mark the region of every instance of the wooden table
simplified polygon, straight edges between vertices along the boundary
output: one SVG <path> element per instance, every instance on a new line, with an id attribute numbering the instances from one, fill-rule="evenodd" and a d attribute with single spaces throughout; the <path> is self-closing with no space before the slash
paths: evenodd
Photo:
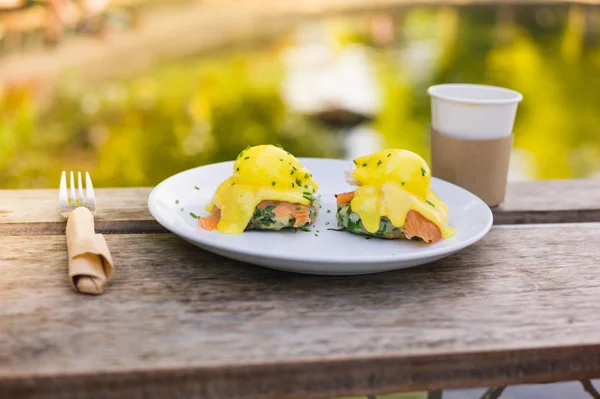
<path id="1" fill-rule="evenodd" d="M 57 214 L 57 190 L 0 191 L 0 398 L 313 398 L 582 379 L 600 377 L 600 222 L 600 181 L 584 180 L 510 184 L 506 203 L 494 211 L 496 225 L 481 242 L 453 256 L 425 267 L 362 277 L 320 277 L 285 274 L 224 259 L 198 249 L 165 232 L 150 216 L 145 206 L 149 188 L 96 190 L 100 208 L 96 228 L 105 234 L 116 264 L 116 274 L 104 296 L 93 297 L 74 293 L 67 280 L 64 222 Z"/>

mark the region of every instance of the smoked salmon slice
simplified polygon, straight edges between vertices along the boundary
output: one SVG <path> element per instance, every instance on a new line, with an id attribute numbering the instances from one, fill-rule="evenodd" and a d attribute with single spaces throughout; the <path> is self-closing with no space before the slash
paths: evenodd
<path id="1" fill-rule="evenodd" d="M 408 212 L 403 231 L 407 239 L 410 239 L 414 237 L 419 237 L 425 242 L 431 244 L 438 242 L 442 239 L 442 234 L 438 226 L 426 218 L 418 212 L 412 210 Z"/>
<path id="2" fill-rule="evenodd" d="M 354 197 L 354 191 L 350 192 L 348 192 L 335 195 L 337 202 L 338 205 L 346 204 L 351 202 Z"/>
<path id="3" fill-rule="evenodd" d="M 294 204 L 288 202 L 272 201 L 262 201 L 256 208 L 263 210 L 270 206 L 275 206 L 273 211 L 276 217 L 280 218 L 292 215 L 295 219 L 293 227 L 298 227 L 307 223 L 311 223 L 309 207 L 304 205 Z"/>
<path id="4" fill-rule="evenodd" d="M 199 220 L 200 227 L 208 231 L 212 231 L 212 230 L 216 229 L 221 217 L 221 210 L 217 207 L 215 207 L 214 211 L 209 215 L 205 217 L 201 217 Z"/>
<path id="5" fill-rule="evenodd" d="M 416 211 L 412 210 L 408 212 L 403 231 L 407 239 L 411 239 L 415 237 L 421 238 L 424 242 L 432 244 L 442 240 L 442 233 L 438 226 Z M 350 203 L 354 197 L 354 192 L 347 192 L 336 195 L 337 204 L 342 205 Z"/>
<path id="6" fill-rule="evenodd" d="M 305 205 L 293 204 L 288 202 L 274 201 L 270 201 L 262 201 L 257 207 L 258 209 L 263 210 L 270 206 L 274 206 L 273 213 L 279 218 L 291 215 L 295 218 L 294 227 L 298 227 L 311 222 L 309 207 Z M 200 227 L 208 231 L 216 229 L 221 217 L 221 211 L 217 206 L 211 215 L 199 218 Z"/>

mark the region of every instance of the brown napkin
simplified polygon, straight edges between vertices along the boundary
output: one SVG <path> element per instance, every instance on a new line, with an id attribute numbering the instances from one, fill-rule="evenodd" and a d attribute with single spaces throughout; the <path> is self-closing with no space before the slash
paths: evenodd
<path id="1" fill-rule="evenodd" d="M 112 277 L 114 266 L 108 247 L 102 234 L 96 234 L 94 228 L 94 219 L 92 213 L 86 208 L 78 206 L 69 216 L 66 228 L 66 234 L 68 254 L 69 278 L 74 288 L 81 293 L 90 294 L 102 294 L 108 282 Z"/>

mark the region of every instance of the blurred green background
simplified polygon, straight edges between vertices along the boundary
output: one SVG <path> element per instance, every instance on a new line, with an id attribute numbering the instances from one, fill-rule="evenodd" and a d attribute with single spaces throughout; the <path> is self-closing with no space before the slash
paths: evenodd
<path id="1" fill-rule="evenodd" d="M 571 5 L 517 5 L 513 6 L 474 5 L 468 6 L 406 7 L 309 18 L 283 32 L 245 45 L 225 46 L 186 57 L 161 60 L 143 71 L 89 82 L 65 71 L 57 78 L 50 100 L 39 102 L 35 81 L 2 85 L 0 93 L 0 188 L 44 188 L 57 186 L 61 169 L 90 170 L 96 186 L 150 186 L 183 169 L 234 158 L 247 144 L 279 143 L 297 156 L 350 157 L 383 147 L 404 147 L 428 157 L 429 100 L 425 89 L 436 82 L 464 82 L 500 85 L 520 91 L 524 96 L 517 115 L 510 179 L 519 180 L 595 177 L 600 170 L 600 22 L 598 7 Z"/>

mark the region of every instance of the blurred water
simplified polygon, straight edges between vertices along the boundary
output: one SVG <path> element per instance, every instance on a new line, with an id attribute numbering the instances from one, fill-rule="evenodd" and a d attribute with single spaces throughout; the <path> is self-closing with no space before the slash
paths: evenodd
<path id="1" fill-rule="evenodd" d="M 600 13 L 598 6 L 510 6 L 410 7 L 329 17 L 305 22 L 282 35 L 250 48 L 225 48 L 217 52 L 179 60 L 168 60 L 139 75 L 89 84 L 67 73 L 60 79 L 49 106 L 41 106 L 35 98 L 36 82 L 5 87 L 0 92 L 0 188 L 55 187 L 62 169 L 89 169 L 98 186 L 130 186 L 153 185 L 172 174 L 191 167 L 234 158 L 247 144 L 279 143 L 297 156 L 354 157 L 384 147 L 410 148 L 428 158 L 429 100 L 426 93 L 427 86 L 443 82 L 468 82 L 507 86 L 523 93 L 515 128 L 515 144 L 510 173 L 510 180 L 594 177 L 600 173 Z"/>

